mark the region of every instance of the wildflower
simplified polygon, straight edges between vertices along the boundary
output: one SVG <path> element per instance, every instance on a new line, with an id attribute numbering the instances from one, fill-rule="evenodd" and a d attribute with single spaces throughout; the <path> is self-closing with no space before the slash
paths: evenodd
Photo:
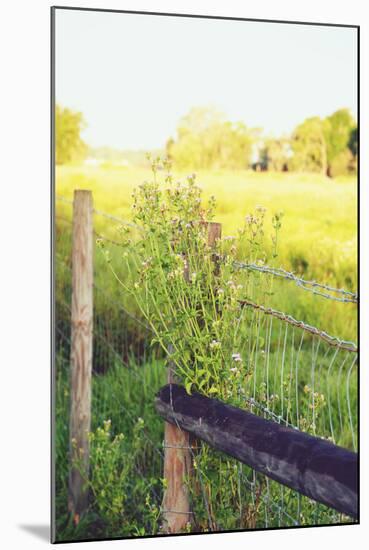
<path id="1" fill-rule="evenodd" d="M 225 236 L 223 240 L 225 241 L 229 241 L 234 240 L 237 238 L 234 236 Z"/>
<path id="2" fill-rule="evenodd" d="M 232 291 L 234 291 L 236 288 L 236 286 L 233 280 L 230 280 L 226 283 L 227 285 L 230 289 Z"/>
<path id="3" fill-rule="evenodd" d="M 212 341 L 210 344 L 210 348 L 213 349 L 220 349 L 221 345 L 221 343 L 219 341 L 213 340 Z"/>
<path id="4" fill-rule="evenodd" d="M 230 371 L 234 373 L 239 373 L 239 372 L 238 368 L 234 367 L 230 368 Z"/>
<path id="5" fill-rule="evenodd" d="M 242 359 L 240 353 L 233 353 L 232 355 L 232 359 L 237 362 L 242 362 Z"/>

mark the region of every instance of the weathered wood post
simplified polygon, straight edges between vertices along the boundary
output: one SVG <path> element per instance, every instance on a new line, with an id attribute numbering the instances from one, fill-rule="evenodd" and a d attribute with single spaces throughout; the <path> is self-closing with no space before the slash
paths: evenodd
<path id="1" fill-rule="evenodd" d="M 191 515 L 189 494 L 184 480 L 190 476 L 192 464 L 190 445 L 190 437 L 187 432 L 170 423 L 165 422 L 164 439 L 164 477 L 166 481 L 166 488 L 164 493 L 162 506 L 163 512 L 163 531 L 167 533 L 178 533 L 185 530 L 187 525 L 192 519 Z M 214 247 L 216 240 L 221 237 L 221 223 L 208 223 L 208 242 L 209 246 Z M 176 381 L 175 373 L 172 365 L 168 366 L 168 384 L 174 384 Z"/>
<path id="2" fill-rule="evenodd" d="M 85 482 L 79 470 L 81 466 L 88 476 L 89 462 L 89 447 L 88 434 L 90 430 L 91 408 L 91 382 L 93 339 L 93 204 L 91 191 L 83 190 L 75 190 L 73 206 L 72 263 L 72 297 L 71 320 L 71 382 L 70 405 L 70 462 L 69 485 L 69 500 L 68 505 L 75 524 L 79 522 L 80 515 L 85 511 L 88 503 L 88 492 L 83 486 Z M 74 462 L 78 462 L 79 468 Z"/>

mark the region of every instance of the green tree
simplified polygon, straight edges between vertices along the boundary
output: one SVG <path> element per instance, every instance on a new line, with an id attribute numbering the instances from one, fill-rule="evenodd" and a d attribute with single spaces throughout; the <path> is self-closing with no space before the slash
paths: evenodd
<path id="1" fill-rule="evenodd" d="M 82 113 L 71 111 L 73 110 L 56 105 L 55 116 L 55 126 L 56 134 L 55 138 L 56 144 L 55 154 L 56 158 L 56 164 L 65 164 L 79 158 L 81 158 L 85 155 L 87 148 L 80 135 L 82 130 L 85 126 L 85 122 Z"/>
<path id="2" fill-rule="evenodd" d="M 260 162 L 265 166 L 267 170 L 278 171 L 283 171 L 287 169 L 290 153 L 290 141 L 286 138 L 283 137 L 279 138 L 268 138 L 264 140 L 264 144 L 260 152 Z"/>
<path id="3" fill-rule="evenodd" d="M 297 171 L 314 172 L 326 173 L 327 167 L 327 148 L 324 129 L 324 121 L 318 117 L 313 117 L 305 120 L 304 122 L 297 126 L 293 133 L 291 140 L 292 156 L 289 163 L 289 169 Z"/>
<path id="4" fill-rule="evenodd" d="M 242 123 L 226 121 L 224 115 L 214 108 L 200 107 L 195 107 L 184 117 L 180 120 L 177 130 L 177 139 L 170 138 L 167 143 L 167 154 L 173 161 L 178 169 L 198 169 L 223 168 L 240 169 L 248 167 L 250 161 L 253 132 Z"/>
<path id="5" fill-rule="evenodd" d="M 324 120 L 324 132 L 327 148 L 327 176 L 333 176 L 348 172 L 352 157 L 350 154 L 350 142 L 353 130 L 355 130 L 356 124 L 349 110 L 344 108 L 336 111 Z"/>

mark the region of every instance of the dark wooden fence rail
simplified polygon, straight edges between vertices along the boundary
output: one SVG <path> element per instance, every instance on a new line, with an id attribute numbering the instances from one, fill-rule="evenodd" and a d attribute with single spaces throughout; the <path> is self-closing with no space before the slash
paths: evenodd
<path id="1" fill-rule="evenodd" d="M 356 454 L 327 441 L 262 418 L 248 412 L 196 393 L 188 395 L 183 387 L 175 384 L 168 384 L 159 391 L 155 400 L 156 409 L 164 419 L 203 440 L 216 449 L 222 451 L 254 469 L 314 500 L 357 519 L 358 466 Z"/>

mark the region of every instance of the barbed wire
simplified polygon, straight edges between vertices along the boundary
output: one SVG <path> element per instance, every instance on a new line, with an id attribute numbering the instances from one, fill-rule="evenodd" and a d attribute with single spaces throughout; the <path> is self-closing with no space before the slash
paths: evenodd
<path id="1" fill-rule="evenodd" d="M 282 268 L 276 268 L 265 265 L 261 266 L 254 263 L 249 263 L 234 261 L 234 267 L 241 269 L 246 269 L 269 274 L 289 280 L 294 281 L 296 285 L 303 289 L 325 298 L 341 302 L 352 303 L 358 303 L 358 295 L 350 291 L 343 289 L 335 288 L 325 284 L 319 283 L 313 280 L 311 281 L 298 277 L 292 272 L 290 272 Z M 323 289 L 329 292 L 342 295 L 344 297 L 335 296 L 326 292 L 321 292 L 316 289 Z"/>
<path id="2" fill-rule="evenodd" d="M 288 323 L 294 326 L 321 338 L 322 340 L 326 341 L 329 345 L 352 352 L 357 353 L 358 349 L 354 342 L 342 340 L 337 337 L 330 335 L 324 331 L 322 331 L 315 327 L 295 319 L 295 318 L 280 311 L 265 307 L 248 300 L 237 300 L 243 308 L 244 306 L 251 307 L 262 312 L 267 315 L 270 315 L 280 320 Z"/>
<path id="3" fill-rule="evenodd" d="M 132 222 L 127 221 L 97 209 L 93 208 L 93 212 L 96 214 L 121 224 L 121 225 L 125 225 L 131 227 L 140 231 L 142 231 L 142 228 Z M 71 205 L 73 205 L 73 201 L 64 197 L 60 195 L 56 195 L 56 200 Z"/>

